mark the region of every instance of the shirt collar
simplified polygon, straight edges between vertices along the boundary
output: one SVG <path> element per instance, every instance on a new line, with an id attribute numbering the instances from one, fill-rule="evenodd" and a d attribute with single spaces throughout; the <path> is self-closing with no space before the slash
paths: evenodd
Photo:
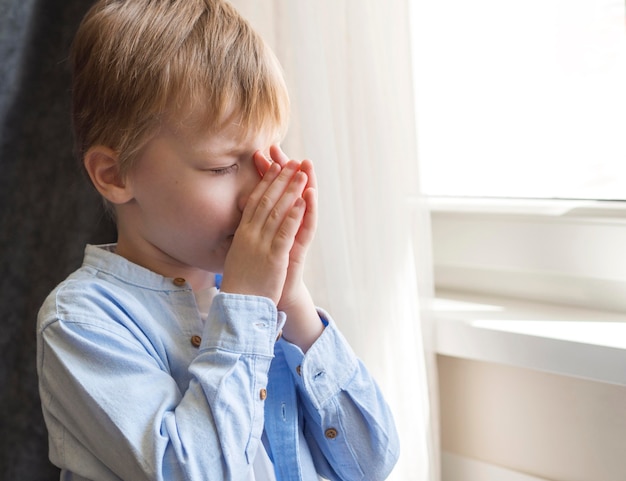
<path id="1" fill-rule="evenodd" d="M 180 279 L 167 278 L 150 270 L 138 265 L 115 253 L 116 243 L 111 244 L 95 245 L 87 245 L 85 249 L 85 254 L 83 262 L 83 267 L 90 267 L 104 273 L 116 278 L 125 283 L 149 289 L 161 291 L 180 291 L 191 290 L 191 286 Z"/>

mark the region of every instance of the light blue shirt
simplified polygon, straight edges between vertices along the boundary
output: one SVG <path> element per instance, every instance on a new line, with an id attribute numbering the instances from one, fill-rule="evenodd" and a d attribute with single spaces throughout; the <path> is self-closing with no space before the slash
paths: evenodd
<path id="1" fill-rule="evenodd" d="M 286 318 L 268 298 L 220 293 L 213 300 L 207 321 L 201 319 L 191 287 L 183 280 L 162 277 L 113 253 L 114 246 L 87 246 L 83 265 L 48 296 L 39 313 L 37 363 L 43 412 L 49 435 L 49 459 L 62 469 L 61 480 L 239 481 L 247 479 L 258 447 L 262 442 L 274 464 L 277 481 L 318 480 L 316 473 L 331 480 L 384 480 L 398 458 L 398 440 L 392 416 L 377 386 L 328 315 L 320 310 L 326 326 L 323 333 L 307 353 L 278 336 Z"/>

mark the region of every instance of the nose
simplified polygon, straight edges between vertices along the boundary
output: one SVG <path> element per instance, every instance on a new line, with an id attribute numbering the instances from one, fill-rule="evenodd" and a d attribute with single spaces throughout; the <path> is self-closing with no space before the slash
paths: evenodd
<path id="1" fill-rule="evenodd" d="M 261 179 L 259 174 L 253 166 L 251 168 L 247 168 L 242 172 L 240 172 L 240 179 L 241 179 L 237 201 L 237 206 L 240 212 L 243 212 L 248 201 L 250 195 Z"/>

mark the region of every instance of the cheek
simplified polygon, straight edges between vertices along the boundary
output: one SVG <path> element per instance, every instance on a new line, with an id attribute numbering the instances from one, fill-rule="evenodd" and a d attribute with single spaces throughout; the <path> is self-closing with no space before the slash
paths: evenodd
<path id="1" fill-rule="evenodd" d="M 176 202 L 180 209 L 184 209 L 190 214 L 203 222 L 220 223 L 232 223 L 234 215 L 236 215 L 236 196 L 232 188 L 228 188 L 224 183 L 217 183 L 214 182 L 199 186 L 195 189 L 181 193 L 181 197 L 186 198 L 183 203 Z"/>
<path id="2" fill-rule="evenodd" d="M 144 199 L 138 199 L 140 204 L 153 215 L 157 218 L 160 216 L 170 218 L 175 218 L 177 214 L 181 215 L 185 210 L 185 204 L 188 199 L 183 190 L 175 180 L 170 183 L 164 184 L 152 184 L 152 195 L 148 194 Z"/>

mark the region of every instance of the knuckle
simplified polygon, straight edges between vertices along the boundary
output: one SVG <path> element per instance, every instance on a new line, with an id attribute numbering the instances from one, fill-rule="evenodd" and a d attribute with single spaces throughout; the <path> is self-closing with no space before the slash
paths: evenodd
<path id="1" fill-rule="evenodd" d="M 259 203 L 259 207 L 263 209 L 270 209 L 273 203 L 271 198 L 266 194 L 260 198 Z"/>
<path id="2" fill-rule="evenodd" d="M 276 237 L 280 240 L 285 241 L 289 241 L 293 236 L 290 229 L 286 226 L 282 226 L 278 231 Z"/>
<path id="3" fill-rule="evenodd" d="M 281 212 L 278 207 L 274 207 L 271 211 L 269 217 L 273 220 L 279 220 L 282 216 Z"/>

